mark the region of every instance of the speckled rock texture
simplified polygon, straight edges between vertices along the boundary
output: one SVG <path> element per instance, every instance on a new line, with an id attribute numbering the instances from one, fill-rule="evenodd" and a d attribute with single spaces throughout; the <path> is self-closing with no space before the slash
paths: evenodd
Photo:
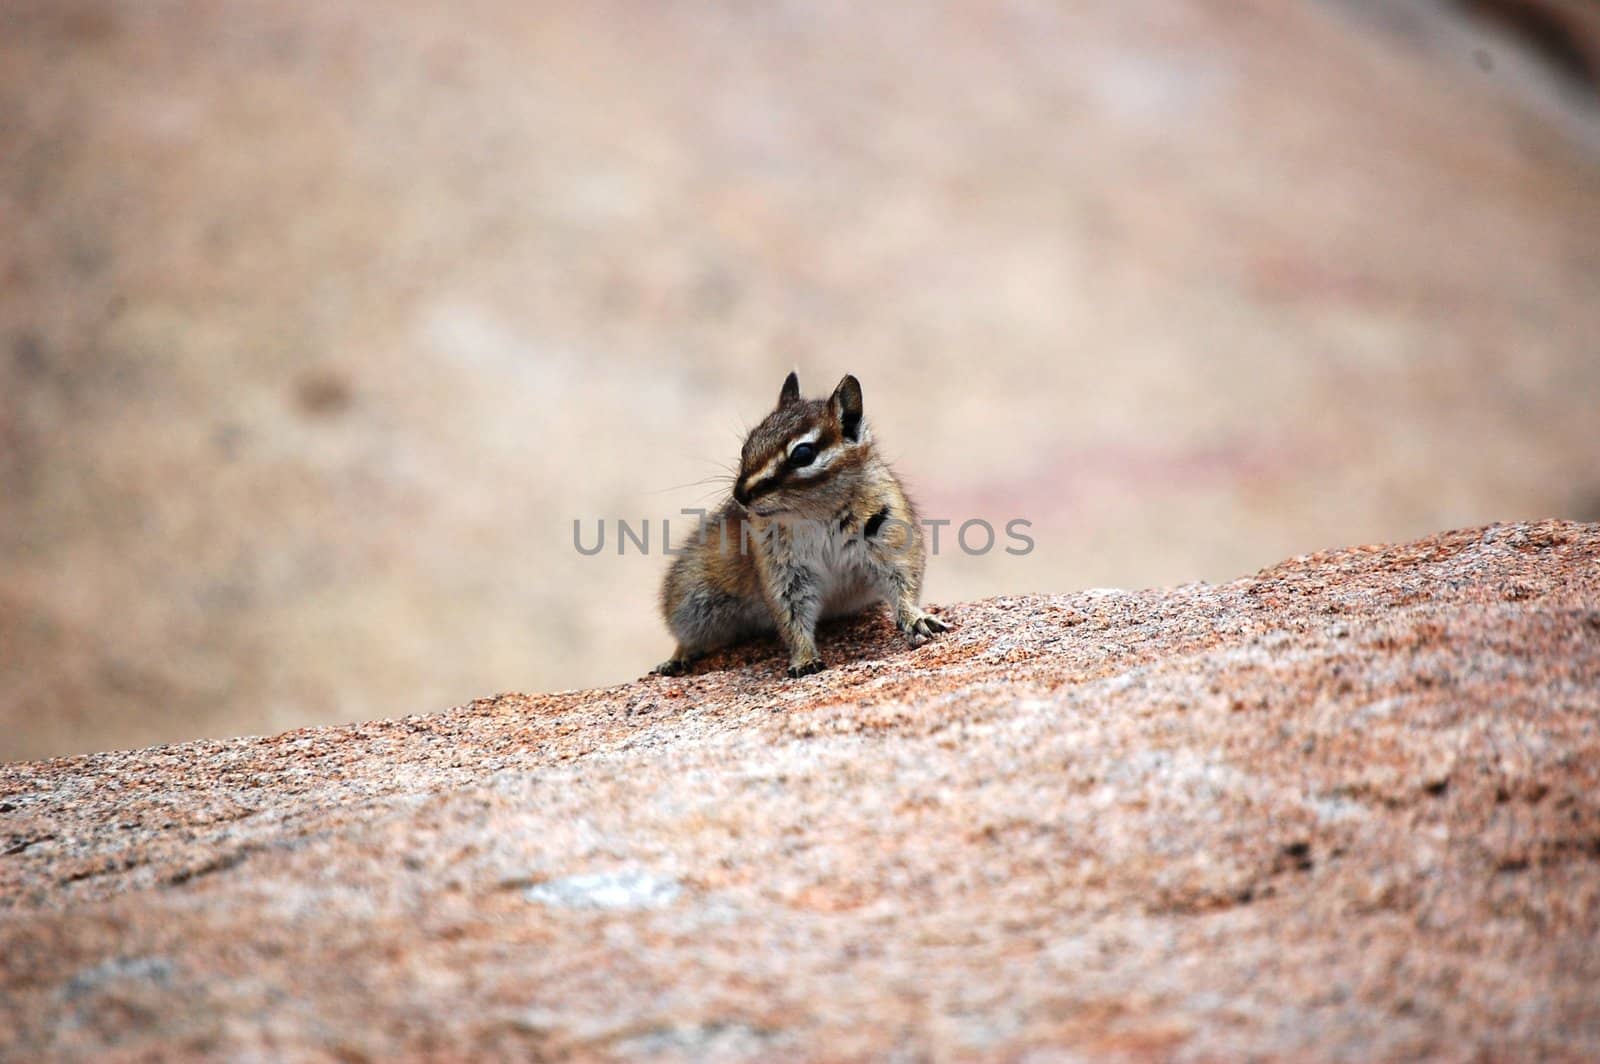
<path id="1" fill-rule="evenodd" d="M 10 1059 L 237 1057 L 347 1060 L 479 1056 L 721 1059 L 1191 1058 L 1595 1057 L 1600 1042 L 1600 526 L 1551 522 L 1446 533 L 1402 546 L 1364 547 L 1301 557 L 1225 585 L 1002 598 L 940 609 L 955 629 L 935 644 L 909 651 L 877 615 L 824 631 L 825 674 L 787 682 L 775 645 L 739 647 L 690 677 L 539 696 L 505 695 L 429 716 L 0 767 L 0 1056 Z"/>

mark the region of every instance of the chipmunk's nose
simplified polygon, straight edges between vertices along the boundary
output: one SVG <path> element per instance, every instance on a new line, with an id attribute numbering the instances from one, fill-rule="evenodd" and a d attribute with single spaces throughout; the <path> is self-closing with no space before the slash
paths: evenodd
<path id="1" fill-rule="evenodd" d="M 734 486 L 733 497 L 735 501 L 742 506 L 748 506 L 751 500 L 750 493 L 741 481 Z"/>

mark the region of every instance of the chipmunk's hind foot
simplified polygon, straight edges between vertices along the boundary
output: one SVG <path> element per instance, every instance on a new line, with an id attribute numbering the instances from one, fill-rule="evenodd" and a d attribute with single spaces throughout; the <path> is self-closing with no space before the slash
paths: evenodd
<path id="1" fill-rule="evenodd" d="M 897 625 L 911 647 L 919 647 L 925 644 L 936 634 L 949 631 L 949 625 L 933 615 L 920 612 L 914 615 L 904 613 L 897 621 Z"/>

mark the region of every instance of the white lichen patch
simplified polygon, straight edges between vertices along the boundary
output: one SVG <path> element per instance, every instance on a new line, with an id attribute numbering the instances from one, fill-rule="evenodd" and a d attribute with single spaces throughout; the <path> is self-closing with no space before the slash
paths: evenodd
<path id="1" fill-rule="evenodd" d="M 674 902 L 681 892 L 681 886 L 676 880 L 637 870 L 582 874 L 544 882 L 526 888 L 524 895 L 528 900 L 552 907 L 609 910 L 642 910 L 666 908 Z"/>

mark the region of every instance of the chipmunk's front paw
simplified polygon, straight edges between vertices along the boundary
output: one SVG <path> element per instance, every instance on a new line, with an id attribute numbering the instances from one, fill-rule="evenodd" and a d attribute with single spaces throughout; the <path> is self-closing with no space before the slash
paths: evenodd
<path id="1" fill-rule="evenodd" d="M 786 674 L 791 678 L 798 678 L 814 674 L 824 670 L 826 666 L 825 662 L 819 657 L 800 663 L 791 663 Z"/>
<path id="2" fill-rule="evenodd" d="M 912 647 L 920 647 L 929 641 L 935 634 L 949 631 L 949 626 L 938 618 L 930 614 L 920 613 L 903 616 L 898 625 L 902 633 Z"/>
<path id="3" fill-rule="evenodd" d="M 689 672 L 692 666 L 692 660 L 674 657 L 662 663 L 651 670 L 651 675 L 670 677 L 680 676 Z"/>

